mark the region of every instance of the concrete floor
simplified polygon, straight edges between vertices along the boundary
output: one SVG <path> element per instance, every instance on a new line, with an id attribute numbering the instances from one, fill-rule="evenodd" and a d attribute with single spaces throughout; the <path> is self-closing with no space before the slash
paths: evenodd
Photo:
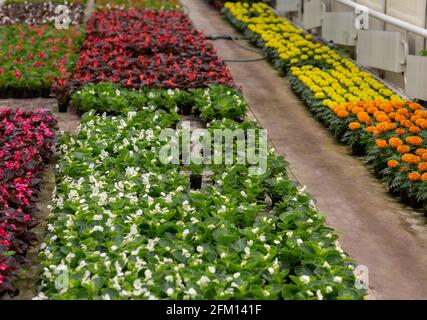
<path id="1" fill-rule="evenodd" d="M 340 241 L 345 249 L 359 264 L 368 266 L 369 270 L 371 291 L 370 298 L 379 299 L 427 299 L 427 234 L 426 221 L 422 214 L 405 207 L 386 193 L 386 188 L 375 178 L 361 160 L 351 156 L 350 150 L 337 142 L 311 115 L 302 103 L 292 92 L 287 81 L 279 75 L 267 61 L 251 63 L 228 63 L 237 83 L 241 87 L 253 114 L 262 126 L 268 130 L 270 140 L 279 154 L 285 155 L 290 164 L 290 169 L 302 184 L 306 185 L 317 201 L 319 210 L 326 215 L 328 224 L 335 228 L 341 236 Z M 181 3 L 190 9 L 190 17 L 197 28 L 207 34 L 230 34 L 239 35 L 221 16 L 204 1 L 198 0 L 181 0 Z M 256 53 L 242 49 L 230 41 L 218 40 L 213 42 L 220 56 L 225 59 L 248 58 L 257 57 Z M 250 46 L 247 42 L 241 43 Z"/>

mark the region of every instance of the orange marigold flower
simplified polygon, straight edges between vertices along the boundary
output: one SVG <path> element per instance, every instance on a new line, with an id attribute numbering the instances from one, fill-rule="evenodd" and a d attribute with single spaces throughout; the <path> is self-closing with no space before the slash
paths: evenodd
<path id="1" fill-rule="evenodd" d="M 415 171 L 416 172 L 411 172 L 408 176 L 409 180 L 413 182 L 420 181 L 421 179 L 421 175 L 420 173 Z"/>
<path id="2" fill-rule="evenodd" d="M 396 124 L 390 122 L 389 124 L 388 122 L 388 128 L 389 130 L 393 130 L 396 129 Z"/>
<path id="3" fill-rule="evenodd" d="M 423 129 L 427 130 L 427 120 L 424 120 L 419 126 Z"/>
<path id="4" fill-rule="evenodd" d="M 356 122 L 351 122 L 349 125 L 349 129 L 352 130 L 357 130 L 361 128 L 361 127 L 360 123 Z"/>
<path id="5" fill-rule="evenodd" d="M 405 108 L 399 108 L 397 111 L 398 114 L 401 115 L 405 116 L 410 112 Z"/>
<path id="6" fill-rule="evenodd" d="M 381 132 L 385 132 L 389 130 L 389 124 L 386 122 L 382 122 L 378 124 L 377 125 L 377 129 Z"/>
<path id="7" fill-rule="evenodd" d="M 404 120 L 400 121 L 401 125 L 409 129 L 409 128 L 413 126 L 413 123 L 409 120 Z"/>
<path id="8" fill-rule="evenodd" d="M 359 112 L 357 115 L 358 120 L 362 123 L 369 125 L 373 123 L 373 122 L 368 113 L 364 112 Z"/>
<path id="9" fill-rule="evenodd" d="M 399 129 L 396 129 L 395 133 L 399 135 L 404 135 L 406 132 L 406 130 L 402 128 L 397 128 Z"/>
<path id="10" fill-rule="evenodd" d="M 402 156 L 402 161 L 407 163 L 417 165 L 421 160 L 421 158 L 420 157 L 413 154 L 407 153 Z"/>
<path id="11" fill-rule="evenodd" d="M 424 173 L 421 178 L 421 179 L 423 182 L 427 182 L 427 173 Z"/>
<path id="12" fill-rule="evenodd" d="M 345 110 L 341 110 L 337 112 L 337 115 L 338 117 L 344 119 L 342 118 L 347 118 L 349 116 L 349 112 Z"/>
<path id="13" fill-rule="evenodd" d="M 395 168 L 399 166 L 399 162 L 396 160 L 389 160 L 387 163 L 388 167 L 391 168 Z"/>
<path id="14" fill-rule="evenodd" d="M 351 111 L 353 114 L 357 115 L 362 112 L 364 112 L 364 109 L 360 107 L 354 107 L 356 108 L 352 108 Z"/>
<path id="15" fill-rule="evenodd" d="M 376 143 L 377 147 L 381 149 L 383 149 L 387 148 L 388 144 L 386 140 L 378 139 L 377 138 Z"/>
<path id="16" fill-rule="evenodd" d="M 408 153 L 410 151 L 410 147 L 405 145 L 397 147 L 397 151 L 402 154 Z"/>
<path id="17" fill-rule="evenodd" d="M 409 129 L 409 133 L 410 132 L 413 134 L 419 134 L 421 130 L 419 127 L 415 126 L 411 126 Z"/>
<path id="18" fill-rule="evenodd" d="M 416 150 L 416 155 L 421 156 L 425 154 L 426 152 L 427 154 L 427 149 L 421 148 Z"/>
<path id="19" fill-rule="evenodd" d="M 420 104 L 413 102 L 411 103 L 408 104 L 408 105 L 410 108 L 411 109 L 414 111 L 419 110 L 422 108 Z"/>
<path id="20" fill-rule="evenodd" d="M 411 137 L 407 137 L 405 140 L 407 143 L 412 145 L 417 146 L 421 145 L 423 143 L 423 139 L 421 137 L 417 136 L 409 136 Z"/>
<path id="21" fill-rule="evenodd" d="M 377 112 L 379 110 L 375 107 L 372 106 L 368 108 L 367 111 L 369 114 L 373 114 Z"/>
<path id="22" fill-rule="evenodd" d="M 390 145 L 394 148 L 396 148 L 400 146 L 404 146 L 402 145 L 404 144 L 402 140 L 398 138 L 390 138 L 389 141 Z"/>
<path id="23" fill-rule="evenodd" d="M 388 116 L 383 113 L 379 114 L 378 113 L 375 117 L 375 119 L 379 122 L 390 122 L 390 120 Z"/>
<path id="24" fill-rule="evenodd" d="M 421 158 L 422 158 L 423 161 L 427 161 L 427 153 L 424 153 Z"/>
<path id="25" fill-rule="evenodd" d="M 427 162 L 421 162 L 418 164 L 418 168 L 419 170 L 424 172 L 427 171 Z"/>
<path id="26" fill-rule="evenodd" d="M 384 112 L 386 112 L 388 114 L 393 112 L 395 110 L 391 107 L 386 107 L 385 109 L 384 107 Z"/>

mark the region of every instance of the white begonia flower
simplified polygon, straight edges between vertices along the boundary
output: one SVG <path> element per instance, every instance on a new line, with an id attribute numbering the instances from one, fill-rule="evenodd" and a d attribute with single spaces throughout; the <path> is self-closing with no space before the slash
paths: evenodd
<path id="1" fill-rule="evenodd" d="M 342 278 L 338 276 L 335 276 L 333 280 L 335 283 L 342 283 Z"/>
<path id="2" fill-rule="evenodd" d="M 138 290 L 142 288 L 142 284 L 140 279 L 136 279 L 133 283 L 133 287 Z"/>
<path id="3" fill-rule="evenodd" d="M 168 288 L 166 291 L 167 295 L 170 296 L 174 294 L 174 289 L 172 288 Z"/>
<path id="4" fill-rule="evenodd" d="M 196 290 L 194 288 L 190 288 L 187 293 L 189 293 L 187 294 L 191 297 L 195 297 L 197 294 Z"/>
<path id="5" fill-rule="evenodd" d="M 203 246 L 197 246 L 196 250 L 198 251 L 196 252 L 202 253 L 204 250 Z"/>
<path id="6" fill-rule="evenodd" d="M 187 229 L 185 229 L 183 232 L 183 236 L 185 237 L 191 232 Z"/>
<path id="7" fill-rule="evenodd" d="M 233 274 L 233 276 L 236 280 L 237 279 L 239 278 L 241 274 L 238 272 L 237 272 Z"/>
<path id="8" fill-rule="evenodd" d="M 331 286 L 327 286 L 326 289 L 326 293 L 328 293 L 328 294 L 333 292 L 333 290 Z"/>
<path id="9" fill-rule="evenodd" d="M 318 299 L 319 300 L 323 300 L 323 296 L 320 290 L 318 290 L 316 291 L 316 295 Z"/>
<path id="10" fill-rule="evenodd" d="M 325 261 L 323 265 L 324 268 L 330 269 L 331 267 L 327 261 Z"/>
<path id="11" fill-rule="evenodd" d="M 216 272 L 216 268 L 213 266 L 209 266 L 208 269 L 209 272 L 214 274 Z"/>
<path id="12" fill-rule="evenodd" d="M 275 272 L 275 269 L 271 267 L 269 269 L 268 267 L 268 271 L 272 276 Z"/>
<path id="13" fill-rule="evenodd" d="M 201 287 L 205 286 L 211 281 L 210 278 L 204 275 L 197 281 L 197 284 Z"/>
<path id="14" fill-rule="evenodd" d="M 307 289 L 306 294 L 309 296 L 313 296 L 314 295 L 312 291 L 308 290 Z"/>
<path id="15" fill-rule="evenodd" d="M 299 277 L 300 281 L 304 283 L 304 284 L 308 284 L 310 281 L 310 277 L 306 275 L 303 275 Z"/>
<path id="16" fill-rule="evenodd" d="M 103 215 L 94 215 L 93 218 L 94 221 L 101 221 L 103 217 L 101 216 Z"/>
<path id="17" fill-rule="evenodd" d="M 104 230 L 105 229 L 101 226 L 95 226 L 94 228 L 93 226 L 92 232 L 97 232 L 95 231 L 103 232 Z"/>
<path id="18" fill-rule="evenodd" d="M 297 239 L 297 241 L 296 241 L 298 245 L 302 245 L 303 244 L 303 240 L 301 239 Z"/>
<path id="19" fill-rule="evenodd" d="M 145 279 L 148 280 L 152 278 L 152 274 L 151 270 L 147 269 L 144 271 Z"/>

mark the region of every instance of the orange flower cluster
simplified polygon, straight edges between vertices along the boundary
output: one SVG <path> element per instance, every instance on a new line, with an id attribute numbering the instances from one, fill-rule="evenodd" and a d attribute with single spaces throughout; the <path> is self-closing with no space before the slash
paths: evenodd
<path id="1" fill-rule="evenodd" d="M 331 108 L 338 117 L 343 118 L 348 118 L 350 122 L 349 129 L 353 131 L 358 130 L 363 130 L 377 137 L 375 144 L 380 150 L 388 150 L 392 149 L 401 157 L 402 161 L 405 165 L 396 160 L 391 160 L 387 163 L 389 168 L 399 168 L 401 172 L 409 172 L 408 179 L 414 182 L 427 180 L 425 172 L 427 171 L 427 150 L 426 143 L 422 137 L 427 129 L 427 111 L 422 108 L 418 103 L 405 101 L 372 101 L 370 102 L 360 101 L 353 103 L 349 102 L 342 105 L 333 105 Z"/>

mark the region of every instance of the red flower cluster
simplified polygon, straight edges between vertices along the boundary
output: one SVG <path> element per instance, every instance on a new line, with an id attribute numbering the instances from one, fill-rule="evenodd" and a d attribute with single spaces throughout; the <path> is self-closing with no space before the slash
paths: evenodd
<path id="1" fill-rule="evenodd" d="M 56 137 L 55 130 L 57 122 L 48 111 L 43 110 L 30 112 L 8 109 L 1 109 L 0 114 L 0 296 L 7 294 L 13 295 L 15 290 L 11 284 L 17 268 L 23 261 L 28 247 L 36 237 L 30 230 L 38 224 L 31 218 L 37 210 L 35 203 L 35 196 L 39 190 L 41 181 L 40 176 L 45 163 L 51 156 Z"/>
<path id="2" fill-rule="evenodd" d="M 212 45 L 206 42 L 202 34 L 196 31 L 186 15 L 179 11 L 159 11 L 130 9 L 125 10 L 98 11 L 93 14 L 87 25 L 86 41 L 82 49 L 76 71 L 70 84 L 73 89 L 88 83 L 95 83 L 108 81 L 121 84 L 130 88 L 139 88 L 145 86 L 167 88 L 192 88 L 203 87 L 212 83 L 235 86 L 230 72 L 224 63 L 217 55 Z"/>
<path id="3" fill-rule="evenodd" d="M 81 27 L 74 26 L 64 30 L 59 30 L 52 26 L 46 25 L 19 25 L 14 25 L 2 26 L 0 34 L 0 98 L 31 98 L 41 96 L 49 97 L 52 83 L 57 79 L 63 79 L 69 77 L 71 72 L 74 67 L 78 57 L 77 50 L 83 41 L 83 31 Z"/>

